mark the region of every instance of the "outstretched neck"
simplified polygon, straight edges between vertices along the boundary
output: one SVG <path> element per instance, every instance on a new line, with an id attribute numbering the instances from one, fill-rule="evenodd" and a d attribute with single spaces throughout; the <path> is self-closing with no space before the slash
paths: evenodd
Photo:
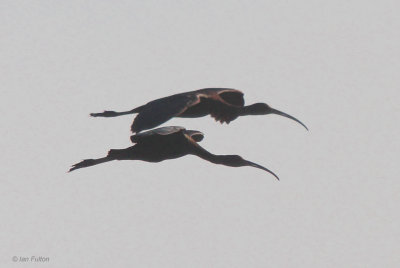
<path id="1" fill-rule="evenodd" d="M 211 154 L 210 152 L 210 155 L 208 159 L 205 159 L 215 164 L 219 164 L 226 165 L 226 161 L 225 160 L 224 155 L 219 155 Z"/>
<path id="2" fill-rule="evenodd" d="M 213 154 L 203 148 L 199 146 L 195 146 L 191 148 L 192 150 L 191 154 L 195 155 L 205 160 L 215 164 L 222 164 L 224 163 L 223 156 Z"/>

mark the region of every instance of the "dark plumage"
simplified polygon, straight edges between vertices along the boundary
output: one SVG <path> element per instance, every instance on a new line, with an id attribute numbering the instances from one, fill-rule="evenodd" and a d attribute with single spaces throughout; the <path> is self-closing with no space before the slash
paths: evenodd
<path id="1" fill-rule="evenodd" d="M 206 88 L 204 89 L 177 94 L 155 100 L 129 111 L 122 112 L 108 111 L 101 113 L 90 113 L 94 117 L 112 117 L 129 114 L 138 113 L 132 124 L 131 129 L 133 133 L 137 133 L 143 130 L 150 129 L 158 126 L 174 117 L 195 118 L 205 116 L 209 114 L 217 121 L 229 123 L 240 116 L 251 115 L 256 115 L 277 114 L 291 119 L 299 123 L 308 130 L 304 124 L 294 117 L 280 111 L 274 109 L 264 103 L 258 103 L 244 107 L 244 102 L 243 93 L 238 90 L 226 88 Z"/>
<path id="2" fill-rule="evenodd" d="M 271 171 L 264 167 L 255 163 L 248 161 L 237 155 L 216 155 L 209 152 L 196 143 L 203 139 L 203 133 L 195 130 L 187 130 L 182 127 L 171 126 L 159 128 L 141 133 L 131 136 L 131 140 L 136 145 L 123 149 L 111 149 L 106 157 L 95 159 L 86 159 L 72 166 L 69 172 L 80 168 L 87 167 L 114 160 L 140 160 L 150 162 L 159 162 L 165 160 L 178 158 L 189 154 L 198 156 L 203 159 L 216 164 L 220 164 L 233 167 L 250 166 L 261 169 L 270 173 L 279 180 L 278 176 Z"/>

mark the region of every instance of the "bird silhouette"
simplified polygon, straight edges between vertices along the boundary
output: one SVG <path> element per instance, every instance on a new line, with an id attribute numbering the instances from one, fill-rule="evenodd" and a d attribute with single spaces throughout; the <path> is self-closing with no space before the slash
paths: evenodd
<path id="1" fill-rule="evenodd" d="M 193 118 L 202 117 L 210 114 L 217 121 L 229 123 L 234 120 L 239 116 L 275 114 L 289 118 L 297 122 L 307 129 L 306 125 L 294 117 L 271 107 L 265 103 L 256 103 L 248 106 L 244 106 L 244 101 L 243 94 L 240 90 L 225 88 L 206 88 L 198 90 L 177 94 L 154 100 L 131 110 L 122 112 L 109 111 L 105 111 L 101 113 L 91 113 L 90 115 L 94 117 L 112 117 L 130 114 L 138 113 L 131 126 L 131 132 L 137 133 L 143 130 L 150 129 L 158 126 L 174 117 Z"/>
<path id="2" fill-rule="evenodd" d="M 154 129 L 131 136 L 131 140 L 136 145 L 123 149 L 110 149 L 106 157 L 95 159 L 87 159 L 75 164 L 70 168 L 69 172 L 81 168 L 83 168 L 115 160 L 140 160 L 150 162 L 158 162 L 170 159 L 180 158 L 186 155 L 195 155 L 214 164 L 219 164 L 227 166 L 236 167 L 249 166 L 261 169 L 271 174 L 279 180 L 278 176 L 268 169 L 260 165 L 244 159 L 238 155 L 216 155 L 209 152 L 200 146 L 197 142 L 200 142 L 204 136 L 200 131 L 192 130 L 186 130 L 185 128 L 176 126 L 171 126 Z"/>

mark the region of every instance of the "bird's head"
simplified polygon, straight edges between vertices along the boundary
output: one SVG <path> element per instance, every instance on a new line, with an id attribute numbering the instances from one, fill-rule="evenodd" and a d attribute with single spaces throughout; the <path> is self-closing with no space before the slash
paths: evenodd
<path id="1" fill-rule="evenodd" d="M 224 155 L 221 160 L 221 164 L 228 165 L 226 166 L 236 167 L 249 166 L 261 169 L 271 174 L 279 180 L 279 177 L 274 173 L 268 169 L 260 165 L 244 159 L 241 156 L 237 155 Z"/>
<path id="2" fill-rule="evenodd" d="M 244 160 L 241 156 L 237 155 L 225 155 L 224 158 L 224 164 L 228 166 L 237 167 L 246 166 L 246 160 Z"/>
<path id="3" fill-rule="evenodd" d="M 305 124 L 304 124 L 296 118 L 290 115 L 275 109 L 269 106 L 268 104 L 264 103 L 256 103 L 251 105 L 250 105 L 243 108 L 244 110 L 244 115 L 258 115 L 275 114 L 288 118 L 297 122 L 302 125 L 302 126 L 308 130 L 308 129 Z"/>
<path id="4" fill-rule="evenodd" d="M 254 112 L 254 115 L 261 115 L 270 114 L 272 109 L 268 104 L 264 103 L 256 103 L 248 106 L 252 108 L 251 109 L 250 111 Z"/>

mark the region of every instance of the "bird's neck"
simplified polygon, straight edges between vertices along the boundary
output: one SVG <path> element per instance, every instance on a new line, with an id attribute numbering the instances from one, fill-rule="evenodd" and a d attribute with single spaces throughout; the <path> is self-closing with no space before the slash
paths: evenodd
<path id="1" fill-rule="evenodd" d="M 226 163 L 225 159 L 223 155 L 219 155 L 211 154 L 211 157 L 207 159 L 211 162 L 215 164 L 220 164 L 225 165 Z"/>
<path id="2" fill-rule="evenodd" d="M 216 155 L 209 152 L 203 148 L 201 147 L 199 147 L 193 151 L 193 154 L 196 155 L 201 158 L 212 163 L 217 164 L 234 167 L 241 166 L 239 165 L 234 164 L 231 160 L 230 162 L 228 158 L 230 155 Z"/>
<path id="3" fill-rule="evenodd" d="M 191 153 L 205 160 L 215 164 L 223 164 L 223 159 L 220 155 L 216 155 L 211 153 L 203 148 L 199 146 L 197 146 L 191 148 L 192 152 Z"/>

